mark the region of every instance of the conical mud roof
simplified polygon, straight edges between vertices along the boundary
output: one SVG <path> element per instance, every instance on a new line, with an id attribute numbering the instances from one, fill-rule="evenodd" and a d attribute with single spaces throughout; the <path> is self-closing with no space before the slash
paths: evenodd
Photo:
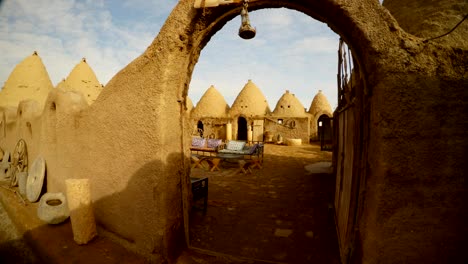
<path id="1" fill-rule="evenodd" d="M 65 90 L 66 88 L 66 83 L 65 85 L 66 80 L 65 78 L 63 79 L 57 84 L 55 88 L 58 89 L 60 89 Z"/>
<path id="2" fill-rule="evenodd" d="M 61 89 L 65 91 L 77 91 L 82 92 L 88 103 L 88 104 L 92 104 L 96 99 L 102 90 L 103 88 L 99 82 L 94 72 L 88 64 L 85 58 L 83 58 L 80 63 L 75 66 L 66 79 L 62 80 L 56 87 L 57 89 Z"/>
<path id="3" fill-rule="evenodd" d="M 332 114 L 332 109 L 325 95 L 323 94 L 321 90 L 318 92 L 313 99 L 313 100 L 309 109 L 309 113 L 313 115 L 314 116 L 319 113 L 325 113 L 329 115 L 330 117 Z"/>
<path id="4" fill-rule="evenodd" d="M 10 106 L 17 107 L 19 102 L 23 100 L 36 100 L 42 108 L 49 93 L 53 88 L 53 86 L 46 69 L 42 61 L 36 51 L 32 55 L 26 58 L 15 67 L 5 83 L 3 88 L 0 92 L 0 106 Z"/>
<path id="5" fill-rule="evenodd" d="M 299 100 L 300 99 L 296 98 L 294 94 L 292 94 L 287 90 L 282 96 L 279 100 L 273 112 L 273 115 L 287 117 L 304 117 L 306 116 L 306 112 L 303 105 L 302 104 Z"/>
<path id="6" fill-rule="evenodd" d="M 265 97 L 259 88 L 250 80 L 249 80 L 237 97 L 234 102 L 231 108 L 231 116 L 234 116 L 242 114 L 246 116 L 264 116 L 271 112 L 267 101 Z"/>
<path id="7" fill-rule="evenodd" d="M 229 107 L 223 96 L 219 92 L 212 84 L 204 94 L 199 101 L 196 106 L 192 111 L 192 118 L 210 117 L 213 118 L 226 118 L 229 111 Z"/>
<path id="8" fill-rule="evenodd" d="M 194 107 L 192 100 L 187 96 L 186 99 L 186 104 L 187 110 L 185 110 L 189 113 L 191 112 Z"/>

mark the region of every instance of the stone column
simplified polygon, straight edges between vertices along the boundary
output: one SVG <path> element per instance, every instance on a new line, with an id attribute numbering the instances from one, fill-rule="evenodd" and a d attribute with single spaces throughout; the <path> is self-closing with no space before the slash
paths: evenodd
<path id="1" fill-rule="evenodd" d="M 247 140 L 248 142 L 252 142 L 253 138 L 253 134 L 252 127 L 251 125 L 248 125 L 247 134 Z"/>
<path id="2" fill-rule="evenodd" d="M 89 179 L 68 179 L 66 182 L 66 189 L 71 222 L 74 239 L 77 244 L 86 244 L 97 235 L 96 226 L 92 206 Z"/>
<path id="3" fill-rule="evenodd" d="M 226 140 L 232 140 L 232 125 L 230 122 L 226 124 Z"/>

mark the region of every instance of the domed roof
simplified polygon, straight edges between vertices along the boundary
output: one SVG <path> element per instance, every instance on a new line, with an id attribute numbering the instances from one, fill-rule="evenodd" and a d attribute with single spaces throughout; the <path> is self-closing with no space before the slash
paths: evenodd
<path id="1" fill-rule="evenodd" d="M 259 88 L 250 80 L 248 81 L 235 100 L 231 108 L 231 116 L 234 116 L 242 114 L 248 116 L 263 116 L 270 113 L 271 111 L 268 105 L 268 103 L 265 97 Z"/>
<path id="2" fill-rule="evenodd" d="M 319 113 L 325 113 L 329 115 L 330 117 L 332 114 L 332 109 L 325 95 L 323 94 L 321 90 L 318 92 L 313 99 L 313 100 L 309 109 L 309 113 L 313 115 L 314 116 Z"/>
<path id="3" fill-rule="evenodd" d="M 66 89 L 66 83 L 65 85 L 66 80 L 64 77 L 56 86 L 55 88 L 58 89 L 66 90 L 64 89 Z"/>
<path id="4" fill-rule="evenodd" d="M 219 92 L 212 84 L 204 94 L 193 110 L 191 114 L 192 118 L 208 117 L 217 118 L 226 118 L 229 110 L 229 107 L 223 96 Z"/>
<path id="5" fill-rule="evenodd" d="M 273 115 L 287 117 L 302 117 L 306 116 L 306 112 L 301 102 L 296 98 L 294 94 L 291 94 L 287 89 L 286 91 L 279 100 L 273 112 Z"/>
<path id="6" fill-rule="evenodd" d="M 42 108 L 49 93 L 53 88 L 53 86 L 46 69 L 42 61 L 36 51 L 32 55 L 26 58 L 15 67 L 5 83 L 3 88 L 0 92 L 0 106 L 10 106 L 17 107 L 20 101 L 25 100 L 36 100 Z"/>
<path id="7" fill-rule="evenodd" d="M 56 87 L 57 89 L 61 89 L 65 91 L 77 91 L 82 92 L 88 104 L 92 104 L 96 99 L 104 87 L 99 83 L 99 82 L 94 72 L 91 68 L 87 63 L 85 58 L 83 58 L 80 63 L 75 66 L 66 79 L 62 80 Z"/>

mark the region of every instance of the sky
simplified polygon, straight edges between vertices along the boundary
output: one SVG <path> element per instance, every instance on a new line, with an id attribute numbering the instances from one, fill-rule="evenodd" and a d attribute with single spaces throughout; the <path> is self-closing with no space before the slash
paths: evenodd
<path id="1" fill-rule="evenodd" d="M 40 55 L 54 86 L 69 74 L 84 56 L 99 80 L 104 85 L 119 71 L 144 52 L 158 34 L 161 27 L 178 1 L 174 0 L 26 0 L 0 0 L 0 48 L 1 52 L 0 69 L 0 83 L 4 83 L 16 65 L 35 51 Z M 194 70 L 189 88 L 189 96 L 195 104 L 210 86 L 214 85 L 231 106 L 240 91 L 250 78 L 262 90 L 272 110 L 283 93 L 288 90 L 299 98 L 304 107 L 308 108 L 318 90 L 323 90 L 334 110 L 337 103 L 336 87 L 338 36 L 325 24 L 297 11 L 282 8 L 280 9 L 265 9 L 249 12 L 251 24 L 256 28 L 257 34 L 254 39 L 244 40 L 239 37 L 240 15 L 233 19 L 214 35 L 202 51 L 198 62 Z"/>

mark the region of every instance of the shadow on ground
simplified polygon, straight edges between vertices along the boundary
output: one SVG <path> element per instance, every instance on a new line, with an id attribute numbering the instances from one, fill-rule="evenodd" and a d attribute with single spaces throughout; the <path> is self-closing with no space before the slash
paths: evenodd
<path id="1" fill-rule="evenodd" d="M 190 217 L 190 241 L 192 247 L 248 259 L 282 263 L 340 263 L 332 206 L 334 197 L 335 179 L 331 174 L 316 174 L 306 171 L 303 167 L 309 164 L 331 160 L 331 152 L 321 152 L 318 145 L 306 145 L 294 147 L 271 145 L 265 145 L 264 169 L 254 169 L 252 174 L 241 174 L 236 164 L 223 163 L 220 172 L 211 172 L 201 169 L 192 169 L 192 177 L 209 177 L 208 208 L 206 214 L 199 210 L 192 210 Z"/>
<path id="2" fill-rule="evenodd" d="M 17 187 L 7 190 L 8 183 L 1 182 L 0 195 L 0 200 L 6 210 L 5 217 L 12 220 L 14 227 L 4 228 L 16 236 L 7 236 L 0 233 L 0 263 L 56 263 L 145 263 L 149 261 L 156 263 L 166 263 L 175 260 L 185 247 L 182 225 L 176 227 L 166 228 L 170 223 L 164 221 L 169 209 L 177 212 L 172 215 L 179 215 L 182 219 L 182 210 L 179 177 L 164 178 L 164 174 L 158 173 L 166 168 L 180 164 L 181 153 L 169 154 L 166 161 L 154 160 L 143 165 L 130 177 L 124 189 L 101 198 L 93 202 L 95 221 L 99 225 L 98 236 L 85 245 L 79 245 L 74 241 L 70 219 L 58 225 L 49 225 L 39 219 L 37 215 L 38 203 L 24 202 L 17 193 Z M 34 254 L 22 255 L 22 249 L 30 248 Z M 126 248 L 122 246 L 122 240 L 126 240 Z M 141 250 L 136 253 L 128 249 Z M 182 220 L 173 222 L 182 224 Z M 145 258 L 138 254 L 145 253 Z M 156 232 L 161 228 L 163 232 Z M 31 262 L 28 257 L 34 258 Z M 108 176 L 109 181 L 114 180 Z M 28 246 L 22 242 L 27 241 Z M 103 219 L 107 224 L 102 223 Z M 159 200 L 154 201 L 155 197 Z"/>
<path id="3" fill-rule="evenodd" d="M 197 210 L 191 210 L 190 227 L 191 246 L 202 250 L 193 249 L 184 251 L 177 263 L 261 263 L 264 259 L 272 263 L 339 263 L 338 250 L 332 211 L 330 206 L 333 200 L 334 178 L 328 174 L 311 174 L 305 171 L 304 166 L 316 162 L 329 161 L 332 157 L 330 152 L 320 152 L 318 146 L 308 145 L 293 147 L 266 145 L 264 169 L 254 169 L 253 174 L 240 174 L 236 164 L 221 164 L 221 172 L 210 172 L 200 169 L 192 170 L 192 176 L 208 176 L 210 181 L 208 207 L 207 214 Z M 37 203 L 22 204 L 13 192 L 0 187 L 0 199 L 9 215 L 18 229 L 19 236 L 8 236 L 0 231 L 0 263 L 81 263 L 146 263 L 145 259 L 104 236 L 100 235 L 86 245 L 79 246 L 74 242 L 70 221 L 57 225 L 47 225 L 37 218 Z M 133 175 L 124 190 L 97 200 L 94 204 L 100 213 L 119 216 L 118 209 L 128 213 L 132 217 L 120 218 L 114 222 L 117 226 L 106 226 L 109 231 L 123 225 L 133 224 L 133 228 L 137 228 L 136 232 L 120 228 L 118 236 L 125 239 L 130 243 L 143 243 L 149 248 L 161 249 L 161 244 L 149 243 L 139 237 L 132 237 L 132 234 L 157 234 L 153 229 L 165 226 L 160 221 L 166 213 L 172 210 L 181 211 L 180 196 L 175 192 L 180 191 L 180 178 L 165 179 L 167 183 L 158 185 L 159 179 L 153 176 L 163 167 L 178 166 L 181 155 L 176 153 L 165 162 L 155 161 L 144 165 Z M 160 252 L 154 251 L 155 258 L 164 261 L 176 257 L 184 245 L 181 233 L 168 232 L 152 238 L 166 246 L 166 257 Z M 141 195 L 148 191 L 160 194 L 172 194 L 160 207 L 156 206 L 151 210 L 152 220 L 146 221 L 137 215 L 141 212 L 148 212 L 148 207 L 136 206 L 133 201 L 142 199 Z M 215 257 L 207 256 L 216 251 Z M 169 228 L 183 229 L 179 226 Z M 31 252 L 25 242 L 32 248 Z"/>

